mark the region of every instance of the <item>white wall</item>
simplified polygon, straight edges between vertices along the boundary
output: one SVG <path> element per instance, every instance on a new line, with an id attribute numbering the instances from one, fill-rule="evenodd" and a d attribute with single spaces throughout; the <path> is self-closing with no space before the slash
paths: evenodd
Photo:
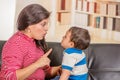
<path id="1" fill-rule="evenodd" d="M 19 14 L 22 9 L 26 6 L 30 4 L 34 4 L 32 3 L 36 4 L 40 4 L 48 10 L 50 10 L 51 6 L 50 8 L 51 5 L 50 2 L 51 4 L 50 0 L 16 0 L 16 6 L 15 19 L 15 24 L 14 22 L 15 28 L 15 32 L 16 30 L 16 22 Z"/>
<path id="2" fill-rule="evenodd" d="M 0 40 L 6 40 L 13 34 L 14 30 L 14 22 L 15 8 L 15 1 L 17 0 L 11 0 L 13 1 L 9 0 L 0 0 Z"/>
<path id="3" fill-rule="evenodd" d="M 27 5 L 29 4 L 36 3 L 40 4 L 46 8 L 47 10 L 51 11 L 51 0 L 0 0 L 0 40 L 7 40 L 13 35 L 16 30 L 16 23 L 18 16 L 19 12 Z"/>

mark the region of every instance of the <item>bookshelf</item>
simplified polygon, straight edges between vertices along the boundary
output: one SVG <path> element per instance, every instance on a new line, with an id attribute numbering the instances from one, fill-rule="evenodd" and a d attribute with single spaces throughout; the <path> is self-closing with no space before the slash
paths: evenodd
<path id="1" fill-rule="evenodd" d="M 94 1 L 99 1 L 110 2 L 120 2 L 120 0 L 96 0 Z"/>
<path id="2" fill-rule="evenodd" d="M 57 5 L 58 3 L 57 8 L 57 21 L 62 25 L 70 24 L 71 20 L 71 5 L 70 5 L 72 0 L 57 0 Z"/>
<path id="3" fill-rule="evenodd" d="M 75 9 L 74 16 L 75 14 L 73 21 L 74 19 L 73 23 L 74 23 L 73 25 L 79 26 L 85 28 L 89 30 L 91 35 L 95 38 L 98 38 L 111 40 L 120 41 L 120 38 L 117 36 L 120 36 L 120 0 L 72 0 L 75 2 L 71 4 L 76 6 L 74 7 L 76 8 L 72 7 Z"/>

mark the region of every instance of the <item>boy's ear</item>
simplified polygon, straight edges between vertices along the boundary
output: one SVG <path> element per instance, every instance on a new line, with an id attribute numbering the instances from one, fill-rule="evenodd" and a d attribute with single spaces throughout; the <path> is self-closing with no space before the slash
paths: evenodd
<path id="1" fill-rule="evenodd" d="M 70 45 L 71 43 L 71 47 L 74 47 L 74 42 L 71 41 Z"/>

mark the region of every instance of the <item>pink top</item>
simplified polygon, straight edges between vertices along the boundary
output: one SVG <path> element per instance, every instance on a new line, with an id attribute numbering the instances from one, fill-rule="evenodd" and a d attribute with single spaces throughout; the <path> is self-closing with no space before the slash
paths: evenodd
<path id="1" fill-rule="evenodd" d="M 0 76 L 0 80 L 17 80 L 16 75 L 16 70 L 19 69 L 23 68 L 33 63 L 34 62 L 44 54 L 43 50 L 40 48 L 36 47 L 34 40 L 32 39 L 20 32 L 18 32 L 14 34 L 5 44 L 3 48 L 2 55 L 2 64 Z M 40 69 L 37 70 L 30 76 L 25 80 L 43 80 L 45 79 L 45 75 L 44 70 Z"/>

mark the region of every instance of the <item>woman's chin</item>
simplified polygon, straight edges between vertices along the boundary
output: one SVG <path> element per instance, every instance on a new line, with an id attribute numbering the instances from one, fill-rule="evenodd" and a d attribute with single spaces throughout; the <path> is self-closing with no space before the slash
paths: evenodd
<path id="1" fill-rule="evenodd" d="M 37 40 L 42 40 L 43 38 L 44 37 L 40 38 L 35 39 Z"/>

